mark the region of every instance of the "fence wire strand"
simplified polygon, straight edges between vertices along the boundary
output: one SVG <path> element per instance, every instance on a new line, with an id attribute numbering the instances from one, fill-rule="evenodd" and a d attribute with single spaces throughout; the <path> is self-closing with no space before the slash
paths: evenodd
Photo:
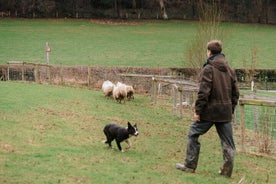
<path id="1" fill-rule="evenodd" d="M 245 134 L 241 135 L 241 129 L 240 131 L 241 123 L 240 125 L 241 120 L 240 107 L 238 106 L 236 110 L 234 125 L 235 129 L 235 136 L 238 148 L 241 149 L 240 138 L 244 135 L 244 145 L 246 152 L 261 153 L 272 154 L 270 155 L 276 156 L 275 142 L 276 136 L 276 111 L 275 107 L 257 106 L 249 105 L 245 105 L 245 111 L 244 109 L 245 115 Z"/>

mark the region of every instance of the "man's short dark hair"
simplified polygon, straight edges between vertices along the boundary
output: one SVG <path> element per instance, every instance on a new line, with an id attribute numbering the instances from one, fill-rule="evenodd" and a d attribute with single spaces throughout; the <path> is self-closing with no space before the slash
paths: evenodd
<path id="1" fill-rule="evenodd" d="M 211 51 L 212 54 L 217 54 L 221 53 L 222 49 L 222 44 L 220 40 L 211 40 L 211 41 L 207 43 L 207 49 Z"/>

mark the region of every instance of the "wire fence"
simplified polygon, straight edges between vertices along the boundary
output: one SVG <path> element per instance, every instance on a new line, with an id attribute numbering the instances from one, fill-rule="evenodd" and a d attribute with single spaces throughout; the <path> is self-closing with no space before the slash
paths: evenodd
<path id="1" fill-rule="evenodd" d="M 142 86 L 140 91 L 146 92 L 151 91 L 151 102 L 154 104 L 165 106 L 171 109 L 173 115 L 182 118 L 185 113 L 188 114 L 193 112 L 193 108 L 196 97 L 198 87 L 196 83 L 188 79 L 177 79 L 165 74 L 162 78 L 159 74 L 160 70 L 153 70 L 149 71 L 154 75 L 143 75 L 147 69 L 139 68 L 117 68 L 80 66 L 76 67 L 64 66 L 57 66 L 42 64 L 19 62 L 8 62 L 7 66 L 1 68 L 0 72 L 1 76 L 0 80 L 13 80 L 32 81 L 40 83 L 79 85 L 84 85 L 88 87 L 92 86 L 100 89 L 103 80 L 108 79 L 128 81 L 128 83 L 136 84 L 136 87 Z M 269 153 L 275 155 L 276 123 L 276 117 L 275 98 L 261 98 L 247 97 L 240 100 L 240 105 L 236 111 L 234 120 L 235 136 L 238 142 L 238 146 L 242 151 L 260 153 Z M 272 82 L 271 86 L 275 86 L 275 82 Z M 250 90 L 250 84 L 245 84 L 249 88 Z M 127 73 L 131 70 L 134 74 Z"/>
<path id="2" fill-rule="evenodd" d="M 169 68 L 167 69 L 152 68 L 132 67 L 115 67 L 93 66 L 74 66 L 52 65 L 36 63 L 32 63 L 17 61 L 10 61 L 5 65 L 0 65 L 0 80 L 4 81 L 9 80 L 22 81 L 26 81 L 40 83 L 71 86 L 85 87 L 97 89 L 101 89 L 102 84 L 105 80 L 109 80 L 115 83 L 119 81 L 135 86 L 135 92 L 147 93 L 150 91 L 151 85 L 151 76 L 155 75 L 159 75 L 161 73 L 164 75 L 168 75 L 172 74 L 175 70 Z M 133 73 L 135 75 L 128 75 L 129 72 Z"/>
<path id="3" fill-rule="evenodd" d="M 71 83 L 80 84 L 85 82 L 87 85 L 88 81 L 88 67 L 86 66 L 73 67 L 63 66 L 56 66 L 45 64 L 41 64 L 21 62 L 14 61 L 12 62 L 8 62 L 7 71 L 5 75 L 6 79 L 9 80 L 33 81 L 39 83 L 47 83 L 58 84 Z"/>
<path id="4" fill-rule="evenodd" d="M 239 149 L 243 152 L 248 152 L 270 154 L 276 156 L 275 142 L 276 138 L 276 99 L 274 98 L 255 96 L 257 95 L 245 95 L 240 97 L 239 104 L 240 104 L 237 109 L 235 115 L 235 120 L 234 122 L 237 128 L 235 132 L 236 132 L 236 136 L 238 143 Z"/>
<path id="5" fill-rule="evenodd" d="M 260 97 L 253 95 L 248 96 L 244 95 L 240 99 L 233 119 L 234 135 L 236 142 L 237 149 L 243 152 L 258 154 L 268 154 L 271 156 L 276 157 L 276 150 L 275 146 L 276 134 L 276 98 Z M 152 85 L 152 97 L 151 102 L 157 105 L 161 105 L 172 109 L 173 115 L 181 118 L 185 115 L 191 117 L 192 115 L 197 94 L 197 84 L 190 81 L 181 81 L 156 78 L 153 78 Z"/>
<path id="6" fill-rule="evenodd" d="M 169 106 L 172 108 L 172 112 L 174 116 L 178 116 L 182 118 L 184 113 L 184 109 L 186 109 L 182 107 L 188 107 L 192 108 L 195 100 L 198 87 L 197 83 L 194 82 L 189 80 L 184 80 L 166 79 L 158 77 L 152 77 L 152 88 L 151 101 L 154 105 L 155 104 L 163 102 L 163 105 Z"/>

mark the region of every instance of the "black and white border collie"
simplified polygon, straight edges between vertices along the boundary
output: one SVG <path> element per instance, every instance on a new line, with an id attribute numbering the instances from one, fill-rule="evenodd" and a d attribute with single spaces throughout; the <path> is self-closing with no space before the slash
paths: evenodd
<path id="1" fill-rule="evenodd" d="M 115 123 L 110 123 L 105 126 L 103 130 L 104 134 L 106 135 L 106 139 L 108 139 L 104 142 L 109 145 L 110 148 L 112 148 L 111 142 L 115 139 L 118 149 L 122 152 L 124 152 L 120 144 L 123 141 L 125 141 L 128 145 L 127 149 L 131 147 L 131 142 L 130 144 L 129 138 L 134 135 L 135 136 L 137 136 L 139 134 L 138 129 L 136 123 L 135 125 L 131 125 L 130 121 L 126 124 L 128 125 L 126 128 L 119 125 Z"/>

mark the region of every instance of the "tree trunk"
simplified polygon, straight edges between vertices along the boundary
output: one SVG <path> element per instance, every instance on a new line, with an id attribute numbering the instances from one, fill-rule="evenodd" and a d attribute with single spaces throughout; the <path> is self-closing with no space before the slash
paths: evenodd
<path id="1" fill-rule="evenodd" d="M 115 9 L 117 12 L 117 16 L 120 18 L 122 18 L 122 0 L 115 0 Z"/>
<path id="2" fill-rule="evenodd" d="M 135 10 L 136 10 L 136 0 L 132 0 L 132 9 Z"/>
<path id="3" fill-rule="evenodd" d="M 167 16 L 165 5 L 164 0 L 159 0 L 160 10 L 161 8 L 161 14 L 163 19 L 168 19 L 168 14 Z"/>

